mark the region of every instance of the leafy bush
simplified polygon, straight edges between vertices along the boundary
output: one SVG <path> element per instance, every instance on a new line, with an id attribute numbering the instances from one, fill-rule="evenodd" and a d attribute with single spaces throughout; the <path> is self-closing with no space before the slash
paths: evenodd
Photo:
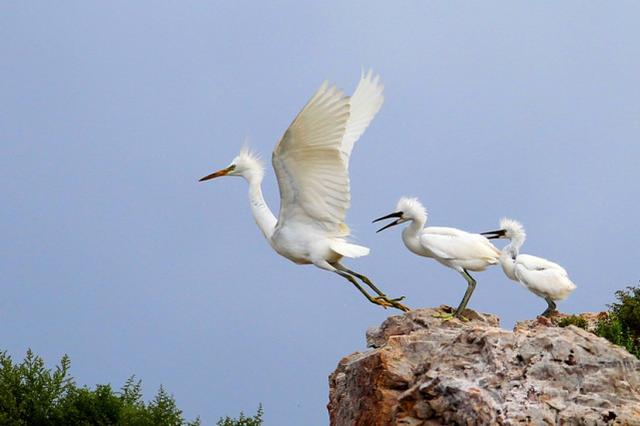
<path id="1" fill-rule="evenodd" d="M 566 327 L 570 325 L 573 325 L 586 330 L 588 325 L 586 320 L 580 316 L 572 315 L 573 316 L 564 317 L 558 320 L 557 325 L 561 327 Z"/>
<path id="2" fill-rule="evenodd" d="M 0 351 L 0 425 L 15 426 L 40 425 L 99 425 L 150 426 L 164 425 L 169 426 L 200 425 L 199 418 L 192 422 L 186 422 L 176 405 L 174 398 L 161 387 L 151 402 L 145 403 L 142 399 L 142 384 L 133 377 L 127 380 L 119 392 L 114 392 L 110 385 L 97 385 L 94 391 L 86 387 L 77 387 L 73 379 L 69 374 L 70 360 L 68 356 L 63 356 L 58 366 L 52 371 L 46 368 L 42 359 L 28 350 L 25 358 L 20 364 L 14 364 L 10 356 Z"/>
<path id="3" fill-rule="evenodd" d="M 640 359 L 640 287 L 629 287 L 625 290 L 621 290 L 614 293 L 618 301 L 608 306 L 608 311 L 600 314 L 596 322 L 591 321 L 579 315 L 575 315 L 561 318 L 555 321 L 555 324 L 561 327 L 572 325 L 582 328 L 608 340 L 612 343 L 623 347 L 632 354 Z"/>
<path id="4" fill-rule="evenodd" d="M 640 359 L 640 287 L 629 287 L 625 290 L 621 290 L 616 292 L 617 303 L 609 304 L 609 313 L 608 317 L 599 321 L 596 330 L 596 334 L 612 342 L 625 348 L 631 353 Z"/>
<path id="5" fill-rule="evenodd" d="M 232 419 L 228 417 L 222 418 L 217 422 L 217 426 L 261 426 L 263 421 L 262 418 L 263 412 L 262 405 L 259 405 L 257 412 L 253 417 L 245 417 L 241 411 L 239 419 Z"/>

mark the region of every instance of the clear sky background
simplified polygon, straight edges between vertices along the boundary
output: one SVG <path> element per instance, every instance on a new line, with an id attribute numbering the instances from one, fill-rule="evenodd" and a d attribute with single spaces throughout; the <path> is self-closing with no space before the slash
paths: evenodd
<path id="1" fill-rule="evenodd" d="M 348 218 L 356 242 L 371 247 L 372 255 L 347 263 L 372 277 L 389 295 L 405 294 L 411 307 L 459 303 L 466 284 L 456 272 L 405 251 L 398 227 L 377 235 L 370 220 L 392 211 L 400 195 L 416 195 L 429 207 L 429 224 L 481 231 L 495 229 L 505 214 L 523 222 L 529 235 L 522 252 L 544 256 L 564 265 L 579 288 L 559 307 L 566 312 L 597 311 L 613 300 L 614 291 L 639 281 L 640 109 L 640 2 L 559 2 L 343 1 L 201 2 L 112 1 L 4 2 L 0 4 L 0 229 L 0 347 L 19 360 L 29 346 L 51 365 L 67 352 L 72 360 L 72 372 L 79 384 L 111 383 L 118 388 L 131 373 L 142 379 L 147 398 L 162 384 L 173 393 L 188 419 L 200 414 L 205 424 L 264 405 L 267 425 L 326 425 L 327 377 L 343 355 L 365 348 L 364 331 L 394 313 L 369 304 L 346 281 L 316 268 L 297 266 L 273 253 L 251 219 L 245 181 L 230 178 L 199 184 L 196 179 L 230 163 L 246 136 L 266 160 L 288 124 L 325 78 L 352 92 L 363 67 L 374 67 L 385 83 L 386 104 L 355 148 L 351 163 L 352 205 Z M 541 313 L 546 304 L 494 269 L 476 275 L 479 283 L 469 307 L 498 314 L 505 328 Z M 277 183 L 269 163 L 263 191 L 272 209 L 278 211 Z"/>

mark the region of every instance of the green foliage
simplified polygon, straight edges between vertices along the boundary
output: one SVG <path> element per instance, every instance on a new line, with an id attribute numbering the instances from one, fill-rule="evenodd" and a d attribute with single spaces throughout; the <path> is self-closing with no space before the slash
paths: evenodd
<path id="1" fill-rule="evenodd" d="M 263 421 L 262 417 L 263 415 L 263 409 L 261 404 L 260 404 L 255 415 L 251 417 L 245 417 L 241 411 L 240 418 L 234 419 L 228 417 L 222 418 L 215 424 L 218 426 L 261 426 Z"/>
<path id="2" fill-rule="evenodd" d="M 114 392 L 110 385 L 97 385 L 94 391 L 86 387 L 77 387 L 69 373 L 70 359 L 65 355 L 53 372 L 46 368 L 42 359 L 28 350 L 25 359 L 16 365 L 5 352 L 0 352 L 0 425 L 13 426 L 44 425 L 58 426 L 67 425 L 93 425 L 152 426 L 162 425 L 171 426 L 199 426 L 201 421 L 186 422 L 176 405 L 174 398 L 161 387 L 152 401 L 147 404 L 142 400 L 142 384 L 133 377 L 127 380 L 119 392 Z"/>
<path id="3" fill-rule="evenodd" d="M 601 314 L 595 326 L 589 324 L 587 320 L 580 316 L 571 316 L 562 318 L 556 321 L 556 325 L 563 327 L 573 325 L 590 331 L 601 337 L 603 337 L 615 344 L 623 347 L 632 354 L 640 359 L 640 287 L 629 287 L 625 290 L 616 291 L 615 296 L 618 301 L 608 306 L 608 312 Z"/>
<path id="4" fill-rule="evenodd" d="M 55 408 L 63 402 L 65 396 L 69 394 L 74 387 L 71 378 L 67 377 L 70 364 L 70 360 L 66 355 L 62 357 L 60 364 L 53 372 L 45 368 L 43 360 L 28 349 L 25 359 L 19 364 L 13 365 L 11 358 L 4 352 L 0 352 L 0 425 L 20 425 L 45 424 L 48 419 L 59 416 Z"/>
<path id="5" fill-rule="evenodd" d="M 609 313 L 608 317 L 599 321 L 596 330 L 596 334 L 612 342 L 625 348 L 631 353 L 640 359 L 640 287 L 629 287 L 625 290 L 616 291 L 616 297 L 619 301 L 609 306 Z"/>
<path id="6" fill-rule="evenodd" d="M 557 321 L 557 325 L 561 327 L 566 327 L 570 325 L 573 325 L 586 330 L 588 325 L 587 321 L 583 318 L 579 316 L 573 315 L 572 316 L 564 317 Z"/>

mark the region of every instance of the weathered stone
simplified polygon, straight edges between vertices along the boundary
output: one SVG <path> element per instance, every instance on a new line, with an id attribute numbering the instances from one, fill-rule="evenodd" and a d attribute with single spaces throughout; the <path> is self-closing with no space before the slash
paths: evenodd
<path id="1" fill-rule="evenodd" d="M 567 425 L 640 425 L 640 361 L 620 347 L 575 326 L 561 328 L 544 318 L 518 323 L 512 332 L 500 328 L 497 316 L 466 310 L 465 315 L 470 322 L 456 320 L 446 321 L 433 317 L 437 310 L 421 309 L 388 318 L 380 326 L 369 329 L 366 336 L 370 350 L 344 357 L 330 378 L 330 401 L 328 407 L 332 426 L 377 426 L 388 425 L 421 426 L 447 424 L 474 425 L 494 424 Z M 600 314 L 591 314 L 594 319 Z"/>

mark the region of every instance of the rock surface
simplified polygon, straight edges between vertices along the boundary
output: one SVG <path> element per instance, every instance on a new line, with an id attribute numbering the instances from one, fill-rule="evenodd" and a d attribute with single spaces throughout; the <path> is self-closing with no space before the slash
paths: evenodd
<path id="1" fill-rule="evenodd" d="M 432 316 L 439 311 L 432 309 L 418 309 L 402 315 L 390 317 L 379 326 L 367 331 L 367 344 L 373 349 L 344 357 L 330 377 L 330 399 L 328 407 L 332 426 L 426 425 L 455 424 L 468 425 L 484 424 L 579 425 L 640 425 L 640 361 L 624 350 L 593 334 L 574 326 L 564 328 L 556 327 L 546 318 L 518 323 L 513 332 L 501 329 L 497 316 L 466 310 L 465 315 L 470 321 L 443 321 Z"/>

